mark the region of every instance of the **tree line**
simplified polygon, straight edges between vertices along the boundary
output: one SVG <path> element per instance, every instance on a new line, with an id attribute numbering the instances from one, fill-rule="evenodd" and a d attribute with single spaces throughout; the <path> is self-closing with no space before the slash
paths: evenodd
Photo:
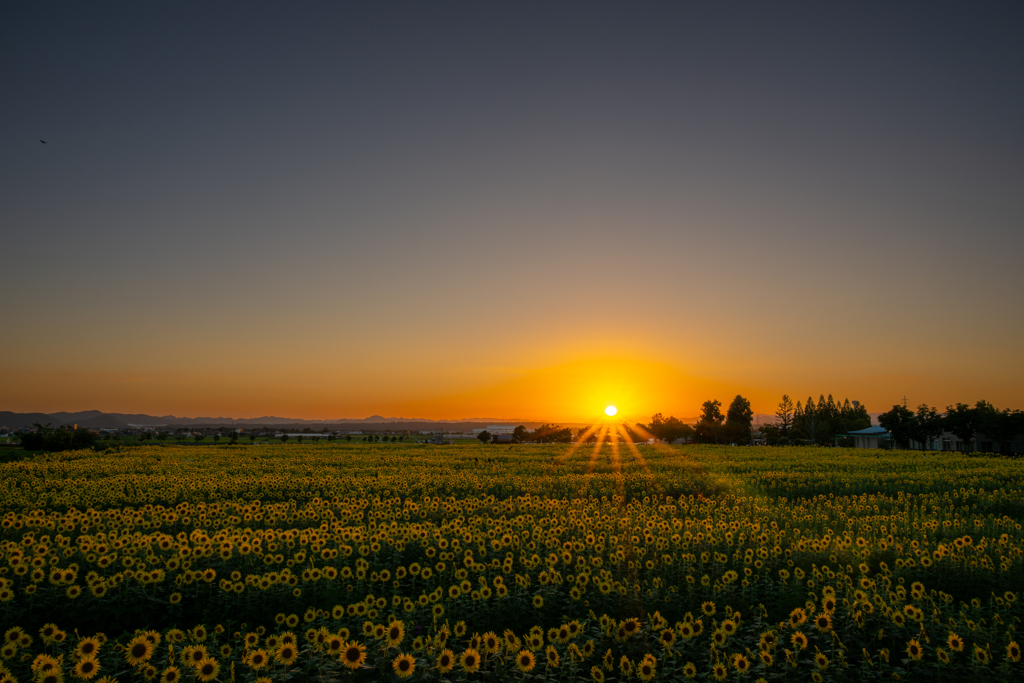
<path id="1" fill-rule="evenodd" d="M 514 429 L 511 440 L 514 443 L 570 443 L 574 442 L 574 436 L 571 428 L 553 424 L 545 424 L 532 431 L 521 424 Z M 489 443 L 495 438 L 489 431 L 484 430 L 476 436 L 482 443 Z M 581 429 L 580 434 L 585 430 Z"/>
<path id="2" fill-rule="evenodd" d="M 37 422 L 33 426 L 36 431 L 20 434 L 20 441 L 23 449 L 29 451 L 50 451 L 55 452 L 91 448 L 95 447 L 98 441 L 95 434 L 84 428 L 75 428 L 69 425 L 54 428 L 49 424 L 43 425 Z"/>
<path id="3" fill-rule="evenodd" d="M 845 399 L 840 403 L 830 394 L 826 398 L 822 393 L 817 402 L 810 396 L 804 404 L 798 401 L 794 404 L 789 394 L 784 394 L 776 409 L 774 424 L 762 425 L 759 430 L 768 445 L 824 445 L 833 444 L 837 435 L 868 428 L 871 424 L 871 419 L 865 406 L 859 402 Z"/>
<path id="4" fill-rule="evenodd" d="M 679 439 L 686 439 L 701 443 L 724 443 L 747 444 L 751 443 L 751 433 L 753 414 L 749 400 L 739 394 L 732 400 L 724 415 L 721 411 L 722 402 L 718 400 L 708 400 L 703 403 L 700 417 L 694 425 L 690 425 L 673 416 L 665 417 L 660 412 L 653 416 L 650 423 L 636 425 L 653 436 L 667 443 L 671 443 Z"/>
<path id="5" fill-rule="evenodd" d="M 817 401 L 809 396 L 806 402 L 795 402 L 787 395 L 783 395 L 776 412 L 774 424 L 761 425 L 758 430 L 769 445 L 812 444 L 832 444 L 836 435 L 870 427 L 871 419 L 865 407 L 858 402 L 845 399 L 840 403 L 831 395 L 821 395 Z M 711 444 L 750 444 L 753 436 L 752 423 L 753 413 L 749 400 L 737 394 L 723 415 L 720 400 L 704 401 L 698 420 L 692 426 L 673 416 L 666 417 L 661 413 L 654 415 L 649 423 L 636 425 L 667 444 L 682 439 Z"/>
<path id="6" fill-rule="evenodd" d="M 901 404 L 894 405 L 891 410 L 879 415 L 878 423 L 890 433 L 894 445 L 901 448 L 908 448 L 913 440 L 921 450 L 927 450 L 933 440 L 948 432 L 956 436 L 962 450 L 971 450 L 973 442 L 979 434 L 985 437 L 984 442 L 973 444 L 973 450 L 993 450 L 992 445 L 998 445 L 1001 453 L 1014 452 L 1014 443 L 1018 436 L 1024 433 L 1024 412 L 1017 410 L 1000 410 L 986 400 L 980 400 L 973 406 L 963 403 L 947 406 L 944 413 L 935 408 L 922 403 L 915 411 Z"/>

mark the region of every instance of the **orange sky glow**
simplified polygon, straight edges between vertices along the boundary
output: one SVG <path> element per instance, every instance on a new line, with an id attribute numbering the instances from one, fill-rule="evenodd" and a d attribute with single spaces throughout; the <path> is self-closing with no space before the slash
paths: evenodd
<path id="1" fill-rule="evenodd" d="M 6 58 L 4 123 L 0 141 L 0 411 L 45 412 L 92 410 L 197 417 L 502 419 L 591 422 L 613 403 L 624 421 L 647 421 L 655 411 L 693 419 L 705 400 L 747 396 L 755 412 L 772 414 L 782 394 L 856 400 L 878 413 L 905 399 L 911 407 L 988 400 L 1000 408 L 1024 409 L 1024 286 L 1023 99 L 1014 87 L 1024 51 L 1017 6 L 950 6 L 927 13 L 846 3 L 807 9 L 762 2 L 737 11 L 721 3 L 586 4 L 529 4 L 339 3 L 236 9 L 213 3 L 196 22 L 194 11 L 170 3 L 117 6 L 21 4 L 0 27 Z"/>

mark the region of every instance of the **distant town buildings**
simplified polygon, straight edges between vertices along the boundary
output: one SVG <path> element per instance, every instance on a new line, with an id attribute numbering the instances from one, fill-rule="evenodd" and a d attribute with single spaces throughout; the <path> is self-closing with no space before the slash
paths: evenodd
<path id="1" fill-rule="evenodd" d="M 474 429 L 472 431 L 473 436 L 478 435 L 484 431 L 486 431 L 493 436 L 502 435 L 509 435 L 514 434 L 515 426 L 511 425 L 488 425 L 486 428 Z"/>

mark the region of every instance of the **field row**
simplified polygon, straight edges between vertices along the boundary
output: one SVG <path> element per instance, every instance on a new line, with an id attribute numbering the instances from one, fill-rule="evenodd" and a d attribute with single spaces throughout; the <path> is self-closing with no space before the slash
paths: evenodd
<path id="1" fill-rule="evenodd" d="M 77 643 L 88 633 L 103 632 L 123 648 L 136 635 L 150 633 L 151 654 L 137 662 L 106 644 L 102 671 L 143 676 L 174 667 L 174 653 L 201 646 L 225 677 L 307 675 L 401 676 L 408 664 L 414 676 L 455 676 L 436 661 L 444 653 L 474 652 L 488 677 L 619 678 L 630 676 L 669 678 L 752 672 L 770 678 L 843 677 L 865 668 L 914 677 L 941 666 L 962 677 L 991 675 L 1015 664 L 1014 628 L 1021 615 L 1016 593 L 1024 582 L 1024 540 L 1019 515 L 1021 466 L 1016 461 L 938 454 L 811 449 L 605 447 L 268 447 L 252 458 L 253 448 L 151 447 L 104 455 L 74 453 L 0 466 L 0 618 L 22 629 L 8 637 L 3 664 L 15 675 L 42 654 L 65 655 L 64 669 L 82 662 Z M 364 649 L 366 660 L 353 670 L 329 642 Z M 38 633 L 47 623 L 77 634 L 59 642 Z M 379 631 L 395 624 L 408 636 L 390 644 Z M 296 657 L 279 656 L 291 633 Z M 193 666 L 177 666 L 180 674 L 203 677 Z M 533 664 L 517 663 L 520 650 L 533 654 Z M 256 650 L 268 658 L 264 666 L 252 666 Z"/>

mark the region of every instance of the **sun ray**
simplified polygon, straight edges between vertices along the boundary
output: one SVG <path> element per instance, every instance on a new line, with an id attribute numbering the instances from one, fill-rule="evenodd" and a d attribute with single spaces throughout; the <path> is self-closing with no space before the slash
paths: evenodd
<path id="1" fill-rule="evenodd" d="M 602 425 L 588 463 L 587 472 L 588 476 L 592 474 L 596 468 L 601 450 L 609 429 L 608 425 Z"/>
<path id="2" fill-rule="evenodd" d="M 656 439 L 656 437 L 652 434 L 641 424 L 638 423 L 631 428 L 631 429 L 639 434 L 643 437 L 647 439 Z"/>
<path id="3" fill-rule="evenodd" d="M 622 499 L 624 499 L 624 479 L 622 472 L 617 430 L 610 430 L 610 439 L 612 455 L 611 460 L 612 471 L 615 479 L 616 494 Z"/>
<path id="4" fill-rule="evenodd" d="M 563 455 L 556 459 L 555 466 L 559 467 L 566 462 L 581 445 L 602 426 L 598 422 L 589 427 L 580 436 L 576 441 L 572 443 L 570 447 Z"/>
<path id="5" fill-rule="evenodd" d="M 641 424 L 637 424 L 631 429 L 647 439 L 654 439 L 655 441 L 653 447 L 660 452 L 672 455 L 680 455 L 679 451 L 672 449 L 669 444 L 662 443 Z"/>
<path id="6" fill-rule="evenodd" d="M 623 425 L 617 425 L 617 428 L 624 438 L 624 440 L 631 452 L 633 456 L 639 463 L 642 469 L 646 472 L 650 473 L 650 468 L 647 462 L 628 434 L 628 433 Z"/>

